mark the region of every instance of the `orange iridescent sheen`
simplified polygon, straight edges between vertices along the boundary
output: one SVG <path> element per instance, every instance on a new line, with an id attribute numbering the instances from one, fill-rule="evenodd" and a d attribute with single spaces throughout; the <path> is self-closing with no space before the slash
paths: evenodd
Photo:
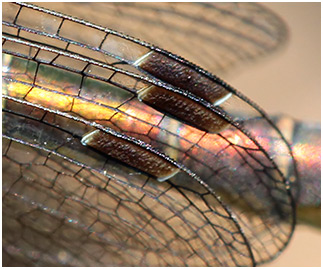
<path id="1" fill-rule="evenodd" d="M 116 112 L 113 110 L 105 106 L 102 106 L 98 104 L 91 103 L 87 101 L 81 100 L 74 98 L 74 102 L 73 106 L 72 111 L 81 116 L 87 119 L 96 120 L 109 120 Z"/>
<path id="2" fill-rule="evenodd" d="M 316 163 L 321 160 L 321 149 L 320 145 L 314 146 L 315 145 L 301 144 L 296 144 L 295 146 L 294 144 L 293 150 L 294 156 L 297 160 L 304 161 L 311 163 L 311 162 Z"/>
<path id="3" fill-rule="evenodd" d="M 119 108 L 120 111 L 124 112 L 128 115 L 133 116 L 128 118 L 131 120 L 134 120 L 134 118 L 138 119 L 144 122 L 148 122 L 152 125 L 157 125 L 161 120 L 163 115 L 152 108 L 149 107 L 142 103 L 141 103 L 137 101 L 139 100 L 135 99 L 132 101 L 128 102 L 120 107 Z"/>
<path id="4" fill-rule="evenodd" d="M 3 94 L 5 94 L 9 95 L 13 97 L 23 98 L 28 92 L 31 88 L 31 86 L 13 82 L 4 81 L 2 89 L 3 89 Z"/>
<path id="5" fill-rule="evenodd" d="M 28 94 L 25 99 L 30 102 L 42 105 L 48 107 L 52 109 L 57 109 L 63 111 L 70 111 L 72 107 L 73 102 L 73 98 L 69 96 L 65 96 L 54 92 L 48 91 L 38 88 L 33 88 Z"/>

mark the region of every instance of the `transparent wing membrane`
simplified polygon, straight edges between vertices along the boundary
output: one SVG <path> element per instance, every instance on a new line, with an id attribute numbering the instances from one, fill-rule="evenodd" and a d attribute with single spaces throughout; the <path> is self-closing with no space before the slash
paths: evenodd
<path id="1" fill-rule="evenodd" d="M 135 33 L 151 42 L 164 39 L 164 34 L 174 36 L 173 40 L 166 39 L 166 44 L 176 52 L 180 45 L 192 47 L 181 40 L 183 34 L 196 34 L 197 28 L 201 30 L 198 34 L 206 47 L 211 47 L 209 42 L 216 42 L 215 46 L 199 59 L 202 66 L 214 71 L 224 72 L 226 68 L 239 62 L 265 54 L 278 47 L 285 39 L 285 29 L 277 17 L 259 6 L 247 4 L 158 4 L 114 3 L 93 5 L 90 13 L 101 7 L 107 10 L 109 29 L 46 9 L 23 3 L 5 3 L 3 7 L 3 241 L 4 263 L 8 265 L 47 266 L 69 265 L 74 266 L 252 266 L 271 260 L 285 248 L 293 232 L 295 223 L 295 207 L 289 180 L 298 181 L 294 160 L 289 146 L 282 134 L 258 106 L 220 79 L 181 57 L 111 29 Z M 132 31 L 142 23 L 147 24 L 145 31 Z M 88 3 L 81 3 L 81 16 L 85 15 Z M 62 7 L 57 3 L 64 13 L 69 13 L 69 3 Z M 197 61 L 194 49 L 189 49 L 193 54 L 188 58 Z M 209 54 L 215 55 L 215 60 L 207 61 Z M 202 14 L 202 20 L 196 24 L 197 16 Z M 137 19 L 133 25 L 127 19 Z M 179 24 L 178 16 L 184 18 Z M 188 9 L 186 5 L 197 5 Z"/>
<path id="2" fill-rule="evenodd" d="M 286 39 L 287 32 L 285 24 L 274 14 L 263 7 L 255 4 L 225 3 L 198 3 L 193 5 L 189 3 L 184 3 L 180 5 L 171 3 L 114 3 L 107 5 L 103 3 L 81 3 L 77 5 L 70 3 L 42 3 L 43 6 L 65 13 L 74 14 L 78 17 L 129 35 L 134 35 L 138 38 L 171 51 L 186 58 L 210 71 L 218 73 L 226 72 L 239 63 L 259 58 L 280 47 Z M 103 36 L 98 35 L 92 42 L 86 37 L 88 32 L 84 32 L 83 37 L 78 34 L 74 25 L 70 24 L 72 31 L 67 34 L 76 36 L 75 40 L 83 39 L 87 44 L 91 45 Z M 58 21 L 54 24 L 46 24 L 46 27 L 58 26 Z M 36 20 L 29 12 L 32 21 Z M 32 23 L 36 28 L 38 23 Z M 54 31 L 45 31 L 51 33 Z M 200 49 L 192 49 L 196 47 Z"/>

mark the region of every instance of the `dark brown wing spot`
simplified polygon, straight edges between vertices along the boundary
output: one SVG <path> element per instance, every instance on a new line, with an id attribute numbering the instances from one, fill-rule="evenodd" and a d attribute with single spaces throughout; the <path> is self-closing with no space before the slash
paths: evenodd
<path id="1" fill-rule="evenodd" d="M 155 177 L 160 181 L 163 181 L 173 176 L 179 171 L 178 167 L 177 167 L 168 160 L 149 150 L 123 138 L 118 137 L 108 133 L 102 131 L 96 130 L 83 136 L 82 141 L 81 141 L 83 145 L 89 146 L 123 163 L 135 168 L 139 170 Z"/>
<path id="2" fill-rule="evenodd" d="M 217 133 L 223 130 L 228 126 L 228 122 L 211 110 L 195 101 L 188 98 L 183 95 L 173 92 L 157 86 L 153 86 L 141 91 L 138 95 L 138 98 L 145 103 L 182 121 L 201 130 L 212 133 Z"/>
<path id="3" fill-rule="evenodd" d="M 216 83 L 207 77 L 201 74 L 188 66 L 181 63 L 171 58 L 157 52 L 151 52 L 136 63 L 140 67 L 154 76 L 174 86 L 190 92 L 199 97 L 200 97 L 213 104 L 216 104 L 218 100 L 220 100 L 230 94 L 224 87 Z"/>

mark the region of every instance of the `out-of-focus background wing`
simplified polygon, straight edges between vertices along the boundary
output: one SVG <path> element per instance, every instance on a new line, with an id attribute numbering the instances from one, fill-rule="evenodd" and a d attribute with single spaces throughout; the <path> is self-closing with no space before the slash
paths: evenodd
<path id="1" fill-rule="evenodd" d="M 283 45 L 287 38 L 287 30 L 285 25 L 276 15 L 260 5 L 244 3 L 195 3 L 192 7 L 191 3 L 121 3 L 80 3 L 76 5 L 72 3 L 45 3 L 40 5 L 67 14 L 73 14 L 78 17 L 140 39 L 169 51 L 197 64 L 207 70 L 218 75 L 225 73 L 239 64 L 258 59 L 275 51 Z"/>

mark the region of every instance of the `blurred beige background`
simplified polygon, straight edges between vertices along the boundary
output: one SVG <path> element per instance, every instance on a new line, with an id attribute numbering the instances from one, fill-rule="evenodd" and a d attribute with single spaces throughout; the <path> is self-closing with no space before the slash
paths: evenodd
<path id="1" fill-rule="evenodd" d="M 298 119 L 320 121 L 320 104 L 321 100 L 320 96 L 321 76 L 321 33 L 321 10 L 320 3 L 262 3 L 281 17 L 289 27 L 289 41 L 281 50 L 257 62 L 253 63 L 244 70 L 238 70 L 237 74 L 230 73 L 227 79 L 230 84 L 244 93 L 262 107 L 269 113 L 284 113 L 293 116 Z"/>
<path id="2" fill-rule="evenodd" d="M 284 113 L 298 119 L 309 121 L 320 121 L 321 113 L 321 30 L 321 10 L 320 3 L 264 3 L 264 5 L 272 10 L 280 16 L 288 25 L 290 34 L 289 41 L 285 47 L 277 53 L 250 65 L 246 70 L 239 70 L 234 74 L 230 73 L 226 80 L 233 86 L 241 91 L 271 114 L 279 114 Z M 298 226 L 289 246 L 278 259 L 267 266 L 321 266 L 321 236 L 320 231 L 302 226 Z"/>

